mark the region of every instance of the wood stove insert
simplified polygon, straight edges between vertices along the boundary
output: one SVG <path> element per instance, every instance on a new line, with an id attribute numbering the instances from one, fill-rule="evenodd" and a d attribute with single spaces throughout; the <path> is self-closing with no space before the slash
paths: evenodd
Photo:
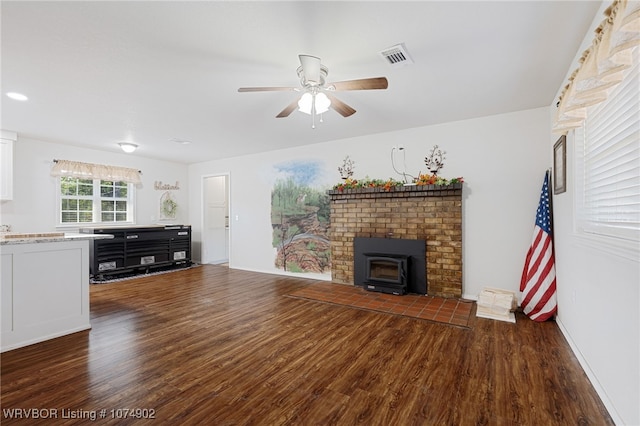
<path id="1" fill-rule="evenodd" d="M 379 291 L 399 295 L 407 294 L 407 273 L 409 269 L 409 262 L 410 256 L 381 253 L 364 253 L 366 261 L 365 273 L 366 279 L 364 284 L 366 289 L 374 291 Z"/>
<path id="2" fill-rule="evenodd" d="M 371 238 L 355 237 L 354 242 L 354 285 L 361 286 L 368 290 L 400 295 L 411 293 L 426 294 L 427 283 L 426 278 L 426 242 L 422 240 L 415 240 L 384 238 Z"/>

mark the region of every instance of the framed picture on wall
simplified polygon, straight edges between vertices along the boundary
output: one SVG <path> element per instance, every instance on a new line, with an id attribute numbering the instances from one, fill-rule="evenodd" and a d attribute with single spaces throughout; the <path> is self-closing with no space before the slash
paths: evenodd
<path id="1" fill-rule="evenodd" d="M 564 193 L 566 190 L 566 136 L 562 135 L 554 145 L 554 157 L 553 178 L 554 194 Z"/>

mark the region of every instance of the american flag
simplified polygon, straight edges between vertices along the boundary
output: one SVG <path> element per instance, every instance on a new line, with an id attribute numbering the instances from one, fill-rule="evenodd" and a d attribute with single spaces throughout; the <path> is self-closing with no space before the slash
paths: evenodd
<path id="1" fill-rule="evenodd" d="M 552 317 L 557 311 L 555 262 L 553 246 L 551 216 L 549 198 L 549 172 L 547 171 L 541 193 L 534 230 L 532 243 L 527 254 L 520 285 L 522 296 L 521 308 L 534 321 L 544 321 Z"/>

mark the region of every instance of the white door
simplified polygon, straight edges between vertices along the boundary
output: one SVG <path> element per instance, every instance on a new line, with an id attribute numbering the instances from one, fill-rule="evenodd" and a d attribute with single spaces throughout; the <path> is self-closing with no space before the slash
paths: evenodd
<path id="1" fill-rule="evenodd" d="M 203 245 L 202 264 L 211 263 L 216 264 L 227 263 L 229 259 L 229 179 L 228 175 L 205 177 L 203 183 L 203 205 L 204 209 L 203 214 Z"/>

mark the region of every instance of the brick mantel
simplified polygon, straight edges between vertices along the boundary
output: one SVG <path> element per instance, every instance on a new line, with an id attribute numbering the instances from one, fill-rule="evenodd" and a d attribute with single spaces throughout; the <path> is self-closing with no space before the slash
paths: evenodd
<path id="1" fill-rule="evenodd" d="M 328 191 L 331 203 L 331 225 L 330 230 L 332 273 L 332 281 L 345 284 L 353 284 L 353 238 L 358 237 L 371 237 L 417 239 L 426 241 L 427 275 L 427 294 L 435 296 L 454 297 L 462 297 L 462 183 L 447 185 L 414 185 L 394 187 L 389 190 L 382 188 L 358 188 Z"/>
<path id="2" fill-rule="evenodd" d="M 351 188 L 340 190 L 330 190 L 326 193 L 333 199 L 360 198 L 398 198 L 405 197 L 428 196 L 457 195 L 461 197 L 462 193 L 462 183 L 456 183 L 447 185 L 408 185 L 391 187 L 388 191 L 382 187 L 373 187 Z"/>

